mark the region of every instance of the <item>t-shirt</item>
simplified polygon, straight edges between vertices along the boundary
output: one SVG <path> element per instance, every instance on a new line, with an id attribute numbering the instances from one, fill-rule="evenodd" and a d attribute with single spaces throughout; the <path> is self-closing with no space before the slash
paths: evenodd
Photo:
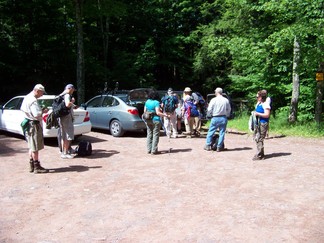
<path id="1" fill-rule="evenodd" d="M 33 91 L 26 95 L 23 101 L 20 109 L 24 112 L 26 118 L 30 120 L 36 120 L 41 121 L 42 117 L 42 110 L 38 103 Z"/>
<path id="2" fill-rule="evenodd" d="M 156 107 L 160 108 L 160 104 L 158 100 L 156 100 L 148 99 L 145 104 L 146 110 L 150 112 L 154 112 L 156 111 Z M 152 120 L 153 121 L 160 121 L 160 117 L 159 116 L 155 114 Z"/>
<path id="3" fill-rule="evenodd" d="M 269 103 L 267 102 L 263 102 L 265 103 L 261 103 L 257 104 L 256 109 L 255 111 L 261 113 L 265 113 L 265 110 L 268 109 L 270 110 L 271 109 Z M 260 122 L 261 123 L 265 123 L 269 121 L 269 118 L 264 118 L 260 116 L 259 118 Z"/>

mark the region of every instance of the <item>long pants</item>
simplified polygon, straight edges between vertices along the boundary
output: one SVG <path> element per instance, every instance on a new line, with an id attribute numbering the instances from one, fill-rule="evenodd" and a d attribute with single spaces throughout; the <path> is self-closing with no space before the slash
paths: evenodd
<path id="1" fill-rule="evenodd" d="M 156 153 L 158 150 L 158 146 L 160 133 L 161 125 L 160 121 L 147 121 L 146 126 L 147 124 L 147 152 L 150 153 Z"/>
<path id="2" fill-rule="evenodd" d="M 171 113 L 166 113 L 170 115 L 170 118 L 164 117 L 164 127 L 166 131 L 166 134 L 169 138 L 171 135 L 171 129 L 172 131 L 173 136 L 177 136 L 177 116 L 175 112 Z"/>
<path id="3" fill-rule="evenodd" d="M 212 141 L 212 138 L 218 128 L 219 130 L 219 140 L 218 138 L 217 148 L 219 148 L 223 147 L 225 135 L 227 124 L 227 117 L 225 116 L 222 116 L 218 117 L 213 117 L 211 120 L 210 126 L 208 131 L 206 141 L 206 145 L 211 145 Z"/>
<path id="4" fill-rule="evenodd" d="M 256 143 L 257 148 L 257 152 L 255 156 L 256 157 L 264 158 L 264 140 L 266 136 L 268 129 L 268 123 L 260 123 L 255 127 L 254 132 L 254 139 Z"/>

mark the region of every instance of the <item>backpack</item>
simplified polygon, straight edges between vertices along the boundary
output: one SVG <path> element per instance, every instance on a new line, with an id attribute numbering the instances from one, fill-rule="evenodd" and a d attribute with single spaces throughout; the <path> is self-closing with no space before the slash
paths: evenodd
<path id="1" fill-rule="evenodd" d="M 215 151 L 217 150 L 217 146 L 219 138 L 219 134 L 215 133 L 212 137 L 211 142 L 211 148 L 214 152 Z M 225 147 L 224 142 L 223 145 L 222 144 L 221 149 L 224 149 Z"/>
<path id="2" fill-rule="evenodd" d="M 199 105 L 201 107 L 205 107 L 206 103 L 205 100 L 202 95 L 198 92 L 194 92 L 193 95 L 196 95 L 198 98 L 198 104 L 196 105 Z"/>
<path id="3" fill-rule="evenodd" d="M 196 105 L 194 103 L 190 101 L 186 101 L 186 102 L 188 109 L 188 115 L 191 117 L 197 117 L 199 116 L 199 112 Z"/>
<path id="4" fill-rule="evenodd" d="M 173 113 L 175 111 L 176 107 L 175 97 L 173 96 L 168 96 L 164 98 L 163 103 L 164 111 L 168 113 Z"/>
<path id="5" fill-rule="evenodd" d="M 87 141 L 83 141 L 85 140 L 81 141 L 78 145 L 75 150 L 77 155 L 82 157 L 91 155 L 92 153 L 92 146 L 91 142 Z"/>
<path id="6" fill-rule="evenodd" d="M 64 97 L 64 95 L 62 95 L 55 97 L 55 99 L 53 100 L 52 107 L 53 112 L 53 117 L 56 118 L 62 117 L 68 115 L 70 112 L 70 108 L 67 108 L 65 104 Z"/>

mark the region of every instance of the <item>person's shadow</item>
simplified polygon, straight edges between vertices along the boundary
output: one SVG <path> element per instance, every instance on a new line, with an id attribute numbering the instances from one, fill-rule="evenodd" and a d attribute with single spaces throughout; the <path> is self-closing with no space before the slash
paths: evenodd
<path id="1" fill-rule="evenodd" d="M 240 148 L 226 148 L 225 152 L 226 151 L 239 151 L 248 150 L 252 150 L 252 148 L 250 147 L 242 147 Z"/>
<path id="2" fill-rule="evenodd" d="M 277 153 L 267 154 L 266 153 L 265 158 L 269 159 L 268 158 L 280 157 L 283 156 L 287 156 L 291 155 L 291 153 L 279 152 Z"/>
<path id="3" fill-rule="evenodd" d="M 49 169 L 49 173 L 55 173 L 72 172 L 84 172 L 89 170 L 90 169 L 98 169 L 103 167 L 101 166 L 90 166 L 74 165 L 70 165 L 72 166 L 57 168 L 53 168 Z"/>

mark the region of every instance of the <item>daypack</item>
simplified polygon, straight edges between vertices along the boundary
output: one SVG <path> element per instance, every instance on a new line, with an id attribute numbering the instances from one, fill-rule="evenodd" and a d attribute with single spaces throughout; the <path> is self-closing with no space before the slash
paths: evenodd
<path id="1" fill-rule="evenodd" d="M 69 114 L 70 112 L 70 108 L 67 108 L 65 104 L 64 97 L 64 95 L 60 95 L 60 96 L 55 97 L 52 104 L 53 116 L 55 118 L 57 118 L 65 116 Z"/>
<path id="2" fill-rule="evenodd" d="M 199 105 L 201 107 L 205 107 L 206 103 L 205 100 L 202 95 L 198 92 L 194 92 L 193 95 L 196 95 L 198 98 L 198 104 L 196 105 Z"/>
<path id="3" fill-rule="evenodd" d="M 91 142 L 83 140 L 84 141 L 81 141 L 78 145 L 75 150 L 77 155 L 82 157 L 84 156 L 88 156 L 92 154 L 92 146 Z"/>
<path id="4" fill-rule="evenodd" d="M 164 111 L 168 113 L 173 113 L 175 111 L 176 107 L 175 97 L 173 96 L 168 96 L 164 98 L 163 103 Z"/>
<path id="5" fill-rule="evenodd" d="M 59 126 L 58 119 L 53 117 L 55 116 L 54 115 L 52 111 L 47 117 L 46 120 L 46 129 L 51 129 L 52 127 L 59 128 Z"/>
<path id="6" fill-rule="evenodd" d="M 188 112 L 187 112 L 190 117 L 197 117 L 199 116 L 199 112 L 196 105 L 192 102 L 191 101 L 187 101 L 185 102 L 187 106 Z"/>
<path id="7" fill-rule="evenodd" d="M 214 152 L 215 151 L 217 150 L 217 146 L 219 138 L 219 134 L 215 133 L 212 137 L 211 142 L 211 148 Z M 221 149 L 224 149 L 225 147 L 224 142 L 221 147 Z"/>

